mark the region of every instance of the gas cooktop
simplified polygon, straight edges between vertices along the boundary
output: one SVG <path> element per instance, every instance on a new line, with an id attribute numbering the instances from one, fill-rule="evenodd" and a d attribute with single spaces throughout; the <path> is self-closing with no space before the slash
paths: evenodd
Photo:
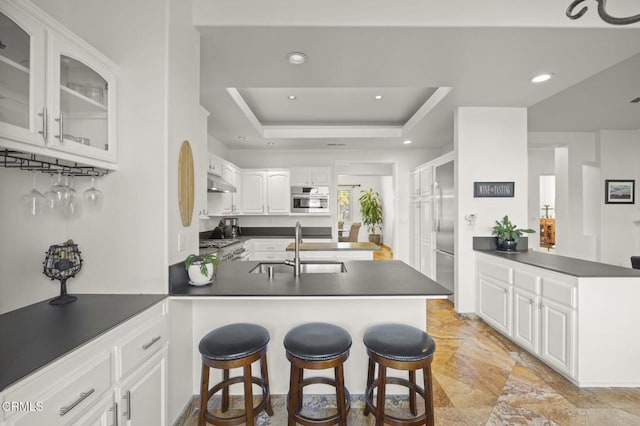
<path id="1" fill-rule="evenodd" d="M 222 248 L 239 242 L 239 239 L 203 239 L 205 240 L 200 240 L 199 245 L 200 248 Z"/>

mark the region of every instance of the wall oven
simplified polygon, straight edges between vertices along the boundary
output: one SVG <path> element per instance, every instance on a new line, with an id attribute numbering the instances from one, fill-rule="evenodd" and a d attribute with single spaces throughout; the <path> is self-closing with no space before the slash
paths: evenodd
<path id="1" fill-rule="evenodd" d="M 291 213 L 329 213 L 329 187 L 321 186 L 293 186 L 291 189 Z"/>

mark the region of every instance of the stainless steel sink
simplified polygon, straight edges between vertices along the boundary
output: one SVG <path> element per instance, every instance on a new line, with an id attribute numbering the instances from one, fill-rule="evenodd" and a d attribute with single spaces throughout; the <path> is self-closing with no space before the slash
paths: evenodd
<path id="1" fill-rule="evenodd" d="M 346 266 L 343 262 L 323 261 L 302 261 L 300 273 L 342 273 L 347 272 Z M 269 269 L 272 268 L 273 273 L 286 273 L 293 274 L 293 267 L 283 263 L 261 263 L 248 272 L 250 273 L 265 274 L 269 273 Z"/>

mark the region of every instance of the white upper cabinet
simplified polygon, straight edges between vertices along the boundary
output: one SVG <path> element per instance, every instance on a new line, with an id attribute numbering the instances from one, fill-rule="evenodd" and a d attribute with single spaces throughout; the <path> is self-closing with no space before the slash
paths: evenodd
<path id="1" fill-rule="evenodd" d="M 290 188 L 289 171 L 285 170 L 243 170 L 242 207 L 242 214 L 259 214 L 288 215 L 290 212 Z"/>
<path id="2" fill-rule="evenodd" d="M 292 186 L 303 186 L 307 185 L 320 186 L 329 186 L 331 179 L 331 167 L 295 167 L 290 169 L 290 181 Z"/>
<path id="3" fill-rule="evenodd" d="M 265 214 L 265 208 L 266 176 L 264 171 L 243 171 L 243 186 L 242 193 L 243 201 L 242 203 L 243 207 L 242 212 L 245 214 Z"/>
<path id="4" fill-rule="evenodd" d="M 115 109 L 116 65 L 75 35 L 28 2 L 3 1 L 0 5 L 0 27 L 2 31 L 0 41 L 4 47 L 0 51 L 0 146 L 18 151 L 48 156 L 87 165 L 113 169 L 117 161 Z"/>
<path id="5" fill-rule="evenodd" d="M 288 171 L 267 171 L 267 213 L 272 214 L 290 214 L 290 176 Z"/>
<path id="6" fill-rule="evenodd" d="M 238 192 L 233 193 L 222 193 L 222 214 L 236 214 L 240 213 L 240 208 L 239 204 L 241 199 L 241 178 L 240 171 L 235 167 L 229 163 L 224 163 L 223 165 L 222 176 L 225 180 L 235 186 Z"/>
<path id="7" fill-rule="evenodd" d="M 218 176 L 222 176 L 222 171 L 224 160 L 216 155 L 208 152 L 208 168 L 207 172 Z M 206 140 L 205 145 L 206 147 Z"/>
<path id="8" fill-rule="evenodd" d="M 48 141 L 49 147 L 83 156 L 116 163 L 115 101 L 115 75 L 108 64 L 98 56 L 61 37 L 55 37 L 50 44 L 50 56 L 52 63 L 52 69 L 50 81 L 51 109 L 49 122 L 51 131 Z"/>
<path id="9" fill-rule="evenodd" d="M 429 166 L 419 170 L 419 188 L 421 196 L 429 196 L 433 194 L 433 166 Z"/>
<path id="10" fill-rule="evenodd" d="M 42 115 L 45 110 L 45 28 L 24 10 L 11 3 L 3 2 L 0 6 L 0 26 L 2 30 L 0 56 L 0 122 L 0 137 L 23 143 L 41 146 L 45 145 L 46 117 Z"/>

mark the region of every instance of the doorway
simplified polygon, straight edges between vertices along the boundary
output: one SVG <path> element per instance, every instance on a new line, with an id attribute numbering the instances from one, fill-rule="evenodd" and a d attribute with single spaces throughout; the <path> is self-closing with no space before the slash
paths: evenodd
<path id="1" fill-rule="evenodd" d="M 539 236 L 540 240 L 539 244 L 541 249 L 550 252 L 554 250 L 556 243 L 556 231 L 555 208 L 555 175 L 543 175 L 539 177 L 539 208 L 540 212 L 539 217 Z"/>
<path id="2" fill-rule="evenodd" d="M 381 243 L 391 248 L 396 245 L 395 224 L 395 209 L 396 205 L 395 188 L 395 175 L 396 167 L 395 163 L 344 162 L 337 162 L 335 167 L 337 180 L 336 202 L 337 210 L 335 226 L 338 227 L 338 221 L 342 222 L 343 229 L 348 229 L 352 223 L 362 223 L 358 199 L 362 192 L 371 189 L 378 192 L 382 203 L 383 217 L 382 229 L 379 230 L 381 237 Z M 358 234 L 358 242 L 369 242 L 369 231 L 363 223 Z"/>

